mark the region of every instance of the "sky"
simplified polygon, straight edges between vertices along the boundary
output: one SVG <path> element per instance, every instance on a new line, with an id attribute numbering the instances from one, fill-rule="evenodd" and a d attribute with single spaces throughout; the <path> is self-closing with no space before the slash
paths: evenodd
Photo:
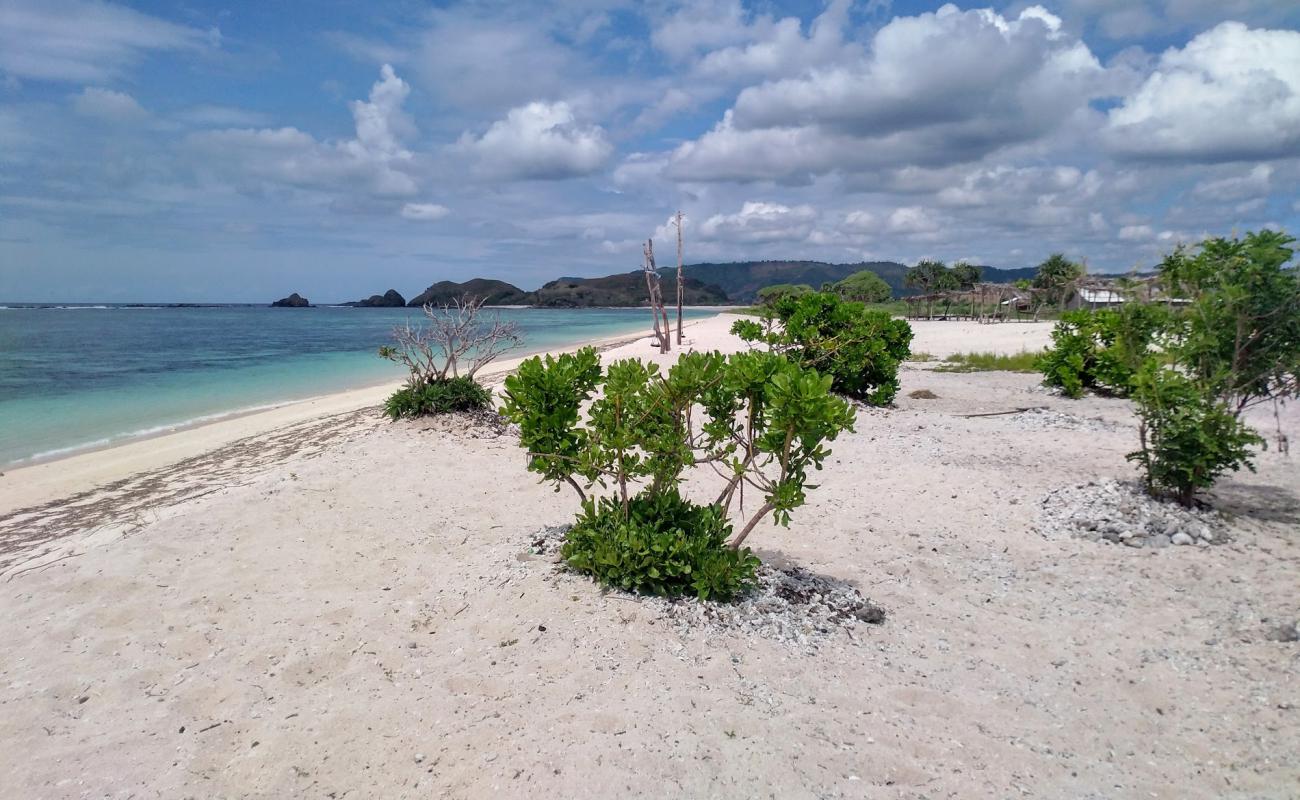
<path id="1" fill-rule="evenodd" d="M 945 4 L 899 0 L 622 2 L 618 1 L 437 3 L 327 0 L 233 3 L 0 0 L 0 301 L 268 301 L 297 290 L 315 302 L 341 302 L 396 288 L 409 297 L 437 280 L 496 277 L 529 289 L 555 277 L 602 275 L 639 268 L 643 240 L 654 237 L 661 265 L 673 262 L 671 214 L 683 211 L 687 263 L 775 258 L 847 262 L 933 258 L 1009 267 L 1033 266 L 1058 250 L 1102 273 L 1152 266 L 1178 244 L 1272 226 L 1300 233 L 1300 5 L 1296 0 L 1054 0 Z"/>

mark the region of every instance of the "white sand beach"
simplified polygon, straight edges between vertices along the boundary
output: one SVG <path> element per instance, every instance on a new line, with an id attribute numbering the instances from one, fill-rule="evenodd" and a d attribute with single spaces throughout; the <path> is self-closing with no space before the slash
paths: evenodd
<path id="1" fill-rule="evenodd" d="M 1295 458 L 1272 447 L 1256 458 L 1258 472 L 1228 476 L 1209 497 L 1230 520 L 1228 543 L 1143 550 L 1041 532 L 1040 503 L 1054 489 L 1136 475 L 1123 456 L 1137 445 L 1128 402 L 1096 397 L 1073 401 L 1046 393 L 1032 374 L 934 372 L 934 363 L 908 363 L 895 408 L 859 410 L 856 431 L 836 441 L 824 472 L 787 529 L 765 523 L 748 539 L 760 556 L 850 583 L 889 612 L 883 625 L 853 625 L 801 643 L 674 624 L 654 604 L 607 592 L 529 550 L 542 529 L 571 522 L 577 501 L 537 483 L 511 433 L 447 420 L 388 423 L 375 408 L 387 387 L 336 395 L 6 473 L 0 490 L 0 797 L 475 797 L 1294 798 L 1300 782 L 1300 646 L 1270 633 L 1300 616 L 1300 471 Z M 1047 344 L 1050 324 L 916 322 L 913 350 L 941 358 L 955 352 L 1036 350 Z M 737 350 L 726 314 L 687 327 L 691 348 Z M 609 345 L 603 357 L 666 360 L 641 338 Z M 1280 423 L 1294 434 L 1300 414 L 1290 406 Z M 1274 425 L 1271 410 L 1252 419 L 1266 434 Z"/>

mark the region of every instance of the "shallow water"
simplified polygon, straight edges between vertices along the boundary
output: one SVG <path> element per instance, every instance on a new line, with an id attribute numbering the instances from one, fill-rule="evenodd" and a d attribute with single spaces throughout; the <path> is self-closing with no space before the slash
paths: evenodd
<path id="1" fill-rule="evenodd" d="M 233 413 L 404 377 L 404 369 L 375 355 L 378 347 L 389 341 L 393 325 L 423 317 L 418 309 L 362 309 L 327 307 L 295 309 L 237 306 L 186 308 L 87 305 L 36 308 L 0 307 L 0 466 L 47 458 Z M 648 328 L 647 309 L 500 309 L 501 317 L 518 322 L 524 334 L 524 345 L 509 357 Z M 710 312 L 687 311 L 690 319 Z"/>

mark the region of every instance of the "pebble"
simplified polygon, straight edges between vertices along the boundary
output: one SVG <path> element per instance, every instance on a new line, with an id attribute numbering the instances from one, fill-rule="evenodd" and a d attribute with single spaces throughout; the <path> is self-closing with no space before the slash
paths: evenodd
<path id="1" fill-rule="evenodd" d="M 1041 502 L 1039 529 L 1046 536 L 1067 535 L 1092 541 L 1126 545 L 1134 549 L 1161 549 L 1171 545 L 1197 545 L 1203 547 L 1227 542 L 1226 522 L 1216 512 L 1184 507 L 1148 496 L 1139 484 L 1109 479 L 1060 489 L 1049 493 Z"/>
<path id="2" fill-rule="evenodd" d="M 651 596 L 627 595 L 637 599 L 654 615 L 672 625 L 679 634 L 702 632 L 708 634 L 734 632 L 758 634 L 811 655 L 817 651 L 819 643 L 838 632 L 865 624 L 882 624 L 887 612 L 863 596 L 856 587 L 844 580 L 812 572 L 796 565 L 778 568 L 762 563 L 756 570 L 756 586 L 746 595 L 730 603 L 707 601 L 686 597 L 671 599 Z M 529 552 L 540 555 L 557 555 L 568 526 L 553 526 L 534 533 Z M 562 570 L 568 569 L 561 563 L 556 566 Z"/>

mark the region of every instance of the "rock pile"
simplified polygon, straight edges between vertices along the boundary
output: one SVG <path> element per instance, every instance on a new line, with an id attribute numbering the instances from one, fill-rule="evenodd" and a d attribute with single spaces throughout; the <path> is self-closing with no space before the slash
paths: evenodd
<path id="1" fill-rule="evenodd" d="M 1227 543 L 1227 523 L 1217 512 L 1183 507 L 1174 503 L 1156 500 L 1148 495 L 1137 484 L 1111 479 L 1052 491 L 1042 500 L 1038 529 L 1046 536 L 1069 535 L 1094 541 L 1103 541 L 1135 548 L 1160 548 L 1172 545 L 1209 545 Z"/>
<path id="2" fill-rule="evenodd" d="M 747 595 L 731 604 L 684 598 L 674 599 L 650 598 L 645 601 L 681 633 L 698 632 L 756 634 L 808 652 L 815 652 L 819 641 L 837 632 L 862 624 L 879 624 L 884 622 L 886 611 L 866 599 L 856 588 L 844 581 L 814 573 L 797 566 L 778 568 L 764 564 L 756 570 L 757 586 Z"/>
<path id="3" fill-rule="evenodd" d="M 704 601 L 686 597 L 674 599 L 619 593 L 642 603 L 653 615 L 667 622 L 680 634 L 701 633 L 729 633 L 754 634 L 793 646 L 806 652 L 815 652 L 819 641 L 835 633 L 858 625 L 883 623 L 887 612 L 863 596 L 857 588 L 845 581 L 811 572 L 799 566 L 774 567 L 763 563 L 756 571 L 757 585 L 749 594 L 731 603 Z M 568 527 L 555 525 L 538 531 L 530 542 L 529 553 L 536 557 L 557 557 Z M 559 569 L 568 572 L 561 563 Z"/>

